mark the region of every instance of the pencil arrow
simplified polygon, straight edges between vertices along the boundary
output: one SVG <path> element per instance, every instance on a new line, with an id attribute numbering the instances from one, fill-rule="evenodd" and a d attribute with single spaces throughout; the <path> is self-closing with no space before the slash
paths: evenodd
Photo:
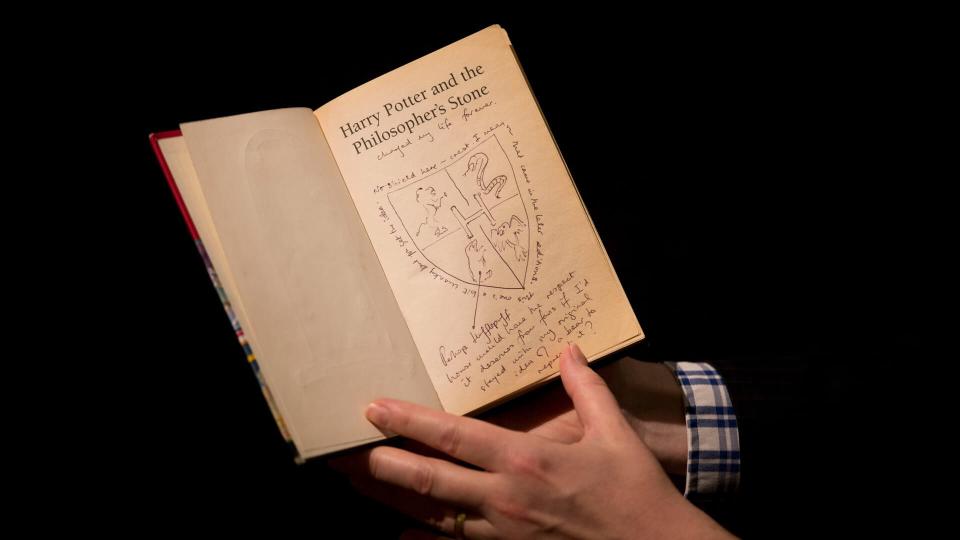
<path id="1" fill-rule="evenodd" d="M 476 318 L 478 307 L 480 292 L 480 278 L 483 271 L 478 271 L 478 286 L 476 298 L 475 309 L 472 329 L 475 329 Z"/>

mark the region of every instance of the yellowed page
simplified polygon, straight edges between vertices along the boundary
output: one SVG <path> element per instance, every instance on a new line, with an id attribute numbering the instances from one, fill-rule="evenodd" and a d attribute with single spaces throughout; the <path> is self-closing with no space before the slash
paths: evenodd
<path id="1" fill-rule="evenodd" d="M 184 138 L 182 136 L 159 139 L 158 143 L 192 221 L 203 244 L 204 249 L 217 274 L 218 279 L 243 330 L 244 338 L 252 351 L 260 351 L 253 326 L 246 314 L 233 275 L 207 208 Z M 285 424 L 281 424 L 283 429 L 287 429 Z"/>
<path id="2" fill-rule="evenodd" d="M 249 336 L 262 372 L 300 454 L 307 458 L 384 437 L 364 419 L 363 409 L 371 400 L 388 394 L 438 408 L 439 403 L 403 319 L 317 123 L 309 109 L 283 109 L 181 125 L 197 185 L 187 189 L 191 214 L 195 215 L 201 237 L 216 255 L 215 266 Z"/>
<path id="3" fill-rule="evenodd" d="M 591 359 L 642 338 L 642 332 L 524 78 L 503 29 L 495 25 L 351 91 L 315 111 L 445 410 L 467 413 L 557 373 L 560 352 L 567 342 L 577 342 Z"/>

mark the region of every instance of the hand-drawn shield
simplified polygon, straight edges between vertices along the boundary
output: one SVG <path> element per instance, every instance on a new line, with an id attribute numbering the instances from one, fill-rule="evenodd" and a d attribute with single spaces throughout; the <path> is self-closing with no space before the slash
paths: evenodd
<path id="1" fill-rule="evenodd" d="M 388 193 L 387 197 L 409 236 L 423 256 L 438 269 L 463 283 L 501 289 L 521 289 L 525 287 L 530 251 L 530 230 L 528 214 L 508 155 L 494 134 L 436 172 Z"/>

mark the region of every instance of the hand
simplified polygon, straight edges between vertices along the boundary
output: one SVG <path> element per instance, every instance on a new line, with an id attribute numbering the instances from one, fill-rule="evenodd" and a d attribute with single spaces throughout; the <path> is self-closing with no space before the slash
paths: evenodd
<path id="1" fill-rule="evenodd" d="M 687 434 L 682 391 L 675 377 L 663 363 L 641 362 L 626 356 L 596 369 L 619 403 L 622 413 L 636 433 L 654 454 L 662 467 L 682 486 L 685 479 L 687 460 Z M 536 390 L 509 402 L 479 417 L 484 420 L 506 428 L 535 434 L 557 442 L 568 443 L 578 442 L 583 437 L 583 426 L 571 401 L 562 386 L 551 385 Z"/>
<path id="2" fill-rule="evenodd" d="M 463 531 L 466 538 L 543 537 L 559 538 L 698 537 L 729 537 L 725 531 L 681 496 L 624 415 L 604 381 L 588 366 L 580 350 L 574 346 L 561 356 L 561 378 L 582 426 L 582 436 L 574 442 L 561 442 L 542 435 L 563 433 L 544 427 L 541 434 L 516 432 L 476 419 L 457 416 L 397 400 L 378 400 L 368 408 L 368 418 L 382 429 L 413 439 L 464 462 L 476 465 L 479 469 L 383 445 L 368 452 L 365 466 L 370 478 L 381 483 L 379 495 L 392 499 L 399 509 L 451 535 L 458 507 L 469 513 Z"/>

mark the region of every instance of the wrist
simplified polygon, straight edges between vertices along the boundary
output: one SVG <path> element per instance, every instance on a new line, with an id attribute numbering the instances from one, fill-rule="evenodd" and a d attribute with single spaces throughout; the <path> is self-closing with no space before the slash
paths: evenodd
<path id="1" fill-rule="evenodd" d="M 639 361 L 629 357 L 625 357 L 600 367 L 597 371 L 606 382 L 617 400 L 627 419 L 644 442 L 650 449 L 668 474 L 683 477 L 686 473 L 688 450 L 687 432 L 683 404 L 683 392 L 671 370 L 665 364 Z"/>

